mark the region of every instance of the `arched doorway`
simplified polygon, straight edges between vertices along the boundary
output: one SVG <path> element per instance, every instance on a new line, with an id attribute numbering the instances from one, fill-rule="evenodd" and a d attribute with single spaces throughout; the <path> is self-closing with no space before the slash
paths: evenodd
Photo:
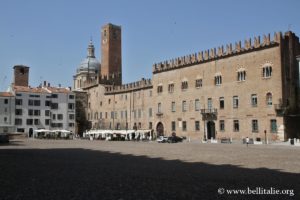
<path id="1" fill-rule="evenodd" d="M 217 138 L 215 136 L 215 123 L 212 121 L 208 121 L 207 124 L 207 137 L 208 139 L 215 138 L 213 139 Z"/>
<path id="2" fill-rule="evenodd" d="M 157 137 L 165 135 L 164 134 L 164 127 L 162 123 L 160 121 L 157 125 L 156 129 L 157 135 Z"/>
<path id="3" fill-rule="evenodd" d="M 29 137 L 33 137 L 33 128 L 29 128 Z"/>

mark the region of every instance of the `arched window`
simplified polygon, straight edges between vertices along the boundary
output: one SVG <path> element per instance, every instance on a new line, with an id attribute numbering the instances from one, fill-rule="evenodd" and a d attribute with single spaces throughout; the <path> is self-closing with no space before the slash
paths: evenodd
<path id="1" fill-rule="evenodd" d="M 266 102 L 268 106 L 272 106 L 272 95 L 269 91 L 266 95 Z"/>
<path id="2" fill-rule="evenodd" d="M 263 67 L 263 76 L 264 78 L 268 78 L 272 76 L 272 66 L 266 65 L 268 66 Z"/>

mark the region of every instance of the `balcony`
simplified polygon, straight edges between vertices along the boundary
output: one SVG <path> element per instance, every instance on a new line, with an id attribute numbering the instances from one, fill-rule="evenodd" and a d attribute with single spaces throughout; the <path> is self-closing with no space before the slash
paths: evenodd
<path id="1" fill-rule="evenodd" d="M 164 115 L 163 114 L 162 112 L 158 112 L 157 111 L 156 116 L 160 117 Z"/>
<path id="2" fill-rule="evenodd" d="M 285 113 L 287 109 L 288 108 L 282 105 L 284 104 L 281 103 L 279 104 L 274 104 L 275 111 L 278 116 L 283 116 Z"/>
<path id="3" fill-rule="evenodd" d="M 217 113 L 218 115 L 217 110 L 218 109 L 212 108 L 208 109 L 201 109 L 202 119 L 205 120 L 209 121 L 210 120 L 216 120 L 217 118 Z"/>

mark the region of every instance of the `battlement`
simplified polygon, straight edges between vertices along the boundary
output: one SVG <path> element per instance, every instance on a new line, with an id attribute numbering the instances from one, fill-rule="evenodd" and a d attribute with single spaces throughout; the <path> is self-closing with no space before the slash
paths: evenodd
<path id="1" fill-rule="evenodd" d="M 243 47 L 241 41 L 236 42 L 234 46 L 232 43 L 226 45 L 225 49 L 223 45 L 218 47 L 192 54 L 164 61 L 159 63 L 155 63 L 153 66 L 153 74 L 171 70 L 207 62 L 236 55 L 258 50 L 265 48 L 268 48 L 276 46 L 280 44 L 283 38 L 282 33 L 280 32 L 275 32 L 272 41 L 270 35 L 271 34 L 263 35 L 262 40 L 260 36 L 254 37 L 254 39 L 252 42 L 251 38 L 245 40 Z"/>
<path id="2" fill-rule="evenodd" d="M 110 86 L 105 86 L 105 94 L 111 94 L 124 93 L 132 91 L 135 91 L 143 89 L 151 88 L 153 87 L 151 79 L 145 79 L 143 78 L 139 81 L 130 83 L 121 85 L 120 86 L 108 85 Z"/>
<path id="3" fill-rule="evenodd" d="M 114 74 L 106 75 L 100 75 L 99 78 L 99 84 L 110 85 L 117 85 L 119 84 L 121 79 L 122 79 L 122 74 L 120 73 L 112 73 Z"/>

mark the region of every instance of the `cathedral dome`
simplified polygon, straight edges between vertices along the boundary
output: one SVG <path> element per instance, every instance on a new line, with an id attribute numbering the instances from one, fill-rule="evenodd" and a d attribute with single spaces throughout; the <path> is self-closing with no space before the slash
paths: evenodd
<path id="1" fill-rule="evenodd" d="M 100 62 L 95 58 L 94 51 L 95 50 L 92 41 L 90 41 L 88 48 L 88 54 L 86 58 L 82 61 L 77 69 L 77 73 L 85 72 L 90 73 L 98 73 L 100 69 Z"/>

